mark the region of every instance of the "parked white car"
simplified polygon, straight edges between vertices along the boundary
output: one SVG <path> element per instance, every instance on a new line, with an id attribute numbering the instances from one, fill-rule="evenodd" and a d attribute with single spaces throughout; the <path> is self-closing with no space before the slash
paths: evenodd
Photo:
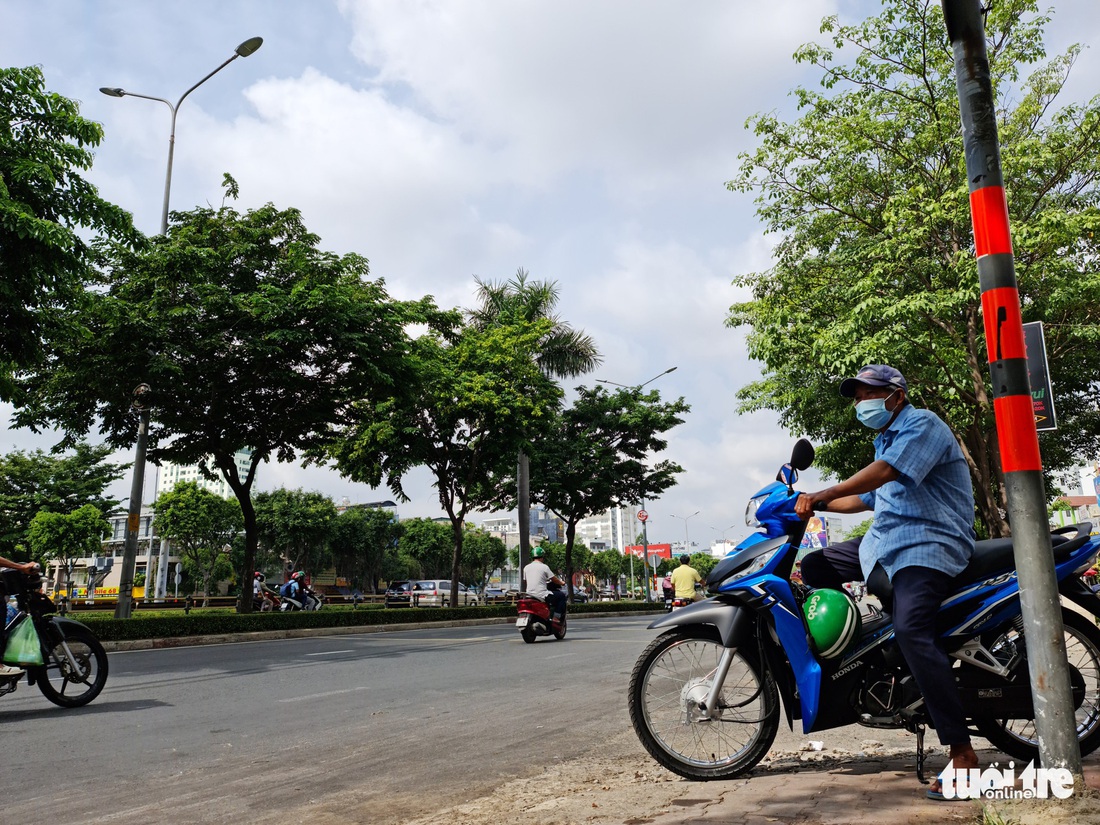
<path id="1" fill-rule="evenodd" d="M 420 580 L 413 582 L 411 594 L 412 606 L 427 607 L 441 607 L 450 606 L 451 584 L 450 580 L 435 580 Z M 476 606 L 480 603 L 477 594 L 459 582 L 457 602 L 458 606 Z"/>

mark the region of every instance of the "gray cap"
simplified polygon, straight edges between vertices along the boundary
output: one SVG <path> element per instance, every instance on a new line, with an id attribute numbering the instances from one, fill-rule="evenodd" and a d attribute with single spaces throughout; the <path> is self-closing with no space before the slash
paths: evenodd
<path id="1" fill-rule="evenodd" d="M 899 371 L 887 365 L 873 364 L 864 367 L 853 377 L 845 379 L 840 386 L 840 394 L 845 397 L 853 398 L 859 384 L 875 387 L 896 387 L 907 391 L 907 382 Z"/>

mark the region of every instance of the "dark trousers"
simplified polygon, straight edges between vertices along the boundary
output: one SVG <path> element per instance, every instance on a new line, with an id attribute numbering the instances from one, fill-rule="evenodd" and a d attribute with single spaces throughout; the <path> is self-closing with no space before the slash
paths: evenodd
<path id="1" fill-rule="evenodd" d="M 907 567 L 896 571 L 891 581 L 893 593 L 891 609 L 897 643 L 920 690 L 941 744 L 948 746 L 970 743 L 970 739 L 949 658 L 939 645 L 935 622 L 941 603 L 952 590 L 953 577 L 943 572 L 923 567 Z M 863 574 L 859 562 L 859 539 L 838 543 L 811 553 L 803 558 L 801 566 L 803 583 L 810 587 L 841 589 L 845 582 L 863 580 Z"/>
<path id="2" fill-rule="evenodd" d="M 565 615 L 568 596 L 567 592 L 563 589 L 549 591 L 546 601 L 551 605 L 552 612 L 563 616 Z"/>

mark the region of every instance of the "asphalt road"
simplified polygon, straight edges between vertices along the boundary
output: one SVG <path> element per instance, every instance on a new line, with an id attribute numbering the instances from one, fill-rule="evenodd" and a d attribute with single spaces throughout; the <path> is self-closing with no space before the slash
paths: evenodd
<path id="1" fill-rule="evenodd" d="M 331 809 L 335 806 L 370 812 L 370 822 L 395 823 L 482 796 L 510 779 L 536 775 L 545 764 L 635 747 L 641 763 L 649 761 L 629 731 L 625 693 L 632 664 L 656 631 L 647 631 L 648 617 L 574 620 L 564 641 L 545 639 L 526 646 L 510 624 L 337 636 L 110 654 L 110 677 L 104 693 L 87 709 L 57 709 L 24 683 L 15 694 L 0 699 L 0 820 L 17 824 L 267 822 L 281 810 Z M 870 733 L 899 745 L 894 733 L 853 728 L 806 737 L 782 727 L 775 749 L 796 748 L 809 737 L 856 751 Z"/>

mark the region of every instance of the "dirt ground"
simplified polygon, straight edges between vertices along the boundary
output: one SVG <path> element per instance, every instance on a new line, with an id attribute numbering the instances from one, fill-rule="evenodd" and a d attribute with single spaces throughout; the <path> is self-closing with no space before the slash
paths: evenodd
<path id="1" fill-rule="evenodd" d="M 1100 794 L 1086 789 L 1068 801 L 932 803 L 926 800 L 914 774 L 912 752 L 867 739 L 859 752 L 816 750 L 808 743 L 799 751 L 773 751 L 749 776 L 723 782 L 688 782 L 660 767 L 636 746 L 602 748 L 592 755 L 551 765 L 536 775 L 506 782 L 487 795 L 398 821 L 403 825 L 649 825 L 719 825 L 738 823 L 772 823 L 805 825 L 883 822 L 976 825 L 1100 825 Z M 320 805 L 308 811 L 298 811 L 288 819 L 318 825 L 357 825 L 375 819 L 352 806 Z"/>

